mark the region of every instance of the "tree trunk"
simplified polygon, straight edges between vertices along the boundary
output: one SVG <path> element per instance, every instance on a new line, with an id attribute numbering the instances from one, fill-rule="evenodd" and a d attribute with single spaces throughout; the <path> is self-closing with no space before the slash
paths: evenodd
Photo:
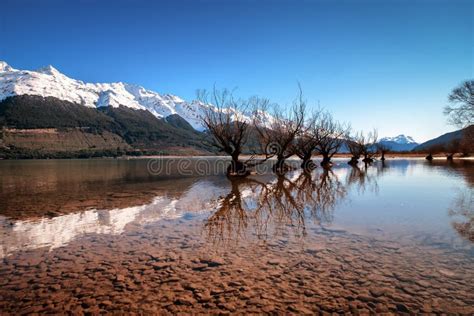
<path id="1" fill-rule="evenodd" d="M 311 171 L 315 169 L 317 167 L 311 159 L 311 154 L 310 154 L 308 155 L 303 156 L 302 160 L 303 160 L 301 164 L 301 168 L 305 171 Z"/>
<path id="2" fill-rule="evenodd" d="M 360 158 L 353 156 L 348 163 L 348 164 L 353 165 L 357 165 L 358 163 L 358 159 Z"/>
<path id="3" fill-rule="evenodd" d="M 381 161 L 385 161 L 385 154 L 383 151 L 381 154 Z"/>
<path id="4" fill-rule="evenodd" d="M 364 159 L 362 161 L 366 164 L 374 162 L 372 161 L 374 160 L 367 155 L 369 154 L 365 154 L 364 157 Z"/>
<path id="5" fill-rule="evenodd" d="M 231 156 L 232 158 L 231 163 L 227 169 L 227 175 L 232 176 L 245 176 L 249 175 L 249 171 L 247 169 L 246 165 L 239 160 L 239 154 L 235 154 Z"/>
<path id="6" fill-rule="evenodd" d="M 277 161 L 273 167 L 273 171 L 277 173 L 282 173 L 286 171 L 288 169 L 285 163 L 285 158 L 282 156 L 277 156 Z"/>
<path id="7" fill-rule="evenodd" d="M 323 159 L 320 164 L 321 164 L 321 166 L 325 167 L 329 167 L 331 164 L 329 155 L 327 155 L 323 154 Z"/>

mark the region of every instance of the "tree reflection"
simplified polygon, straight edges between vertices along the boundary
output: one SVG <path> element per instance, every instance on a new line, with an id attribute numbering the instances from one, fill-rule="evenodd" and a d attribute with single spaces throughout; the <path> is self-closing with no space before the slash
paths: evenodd
<path id="1" fill-rule="evenodd" d="M 226 196 L 220 199 L 218 208 L 208 220 L 205 225 L 209 237 L 216 240 L 228 238 L 239 238 L 247 226 L 249 214 L 247 211 L 249 206 L 243 198 L 242 195 L 243 188 L 248 189 L 252 192 L 262 185 L 260 182 L 245 178 L 229 178 L 231 185 L 231 190 Z"/>
<path id="2" fill-rule="evenodd" d="M 474 242 L 474 169 L 474 162 L 469 160 L 460 160 L 447 161 L 434 160 L 429 164 L 429 168 L 435 168 L 443 173 L 456 174 L 466 182 L 466 188 L 458 192 L 455 197 L 451 207 L 448 210 L 448 214 L 455 220 L 451 223 L 453 227 L 461 237 L 473 242 Z"/>
<path id="3" fill-rule="evenodd" d="M 332 222 L 333 216 L 333 210 L 336 205 L 346 197 L 347 193 L 346 189 L 342 183 L 331 169 L 325 168 L 321 174 L 316 176 L 316 180 L 312 181 L 310 186 L 304 188 L 306 193 L 306 195 L 311 202 L 311 216 L 320 222 Z"/>
<path id="4" fill-rule="evenodd" d="M 453 228 L 464 238 L 474 243 L 474 189 L 470 188 L 458 192 L 454 200 L 453 205 L 449 210 L 449 215 L 455 218 L 455 219 L 452 223 Z"/>
<path id="5" fill-rule="evenodd" d="M 318 224 L 331 222 L 333 218 L 333 210 L 337 203 L 343 200 L 346 195 L 346 189 L 331 169 L 325 169 L 321 172 L 296 172 L 277 176 L 268 181 L 253 178 L 239 179 L 229 179 L 231 186 L 230 192 L 219 200 L 217 209 L 208 219 L 205 224 L 207 236 L 214 242 L 221 243 L 236 242 L 249 233 L 258 239 L 265 240 L 274 236 L 282 236 L 291 231 L 296 236 L 306 236 L 307 220 L 311 220 Z"/>
<path id="6" fill-rule="evenodd" d="M 442 160 L 434 160 L 430 163 L 426 165 L 430 168 L 435 168 L 441 171 L 441 172 L 445 172 L 451 174 L 457 174 L 463 177 L 466 182 L 470 187 L 474 186 L 474 161 L 470 160 L 459 159 L 459 160 L 448 161 Z"/>
<path id="7" fill-rule="evenodd" d="M 360 194 L 365 192 L 368 190 L 376 194 L 379 192 L 379 188 L 377 178 L 385 172 L 386 165 L 384 162 L 380 167 L 378 166 L 374 168 L 368 168 L 368 165 L 366 163 L 362 169 L 357 165 L 351 165 L 351 167 L 347 177 L 347 186 L 356 186 L 357 190 Z"/>

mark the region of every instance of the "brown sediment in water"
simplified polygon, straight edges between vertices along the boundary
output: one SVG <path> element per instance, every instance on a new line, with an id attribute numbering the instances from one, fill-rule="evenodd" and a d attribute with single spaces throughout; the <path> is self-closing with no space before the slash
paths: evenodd
<path id="1" fill-rule="evenodd" d="M 312 233 L 303 240 L 288 236 L 266 241 L 243 241 L 219 246 L 208 241 L 200 232 L 201 222 L 167 221 L 143 231 L 132 229 L 119 236 L 90 236 L 50 252 L 37 250 L 4 258 L 0 274 L 0 308 L 3 314 L 16 314 L 20 312 L 43 312 L 60 313 L 68 311 L 83 313 L 118 312 L 151 313 L 283 313 L 312 314 L 322 312 L 351 313 L 451 313 L 474 314 L 473 274 L 474 262 L 462 253 L 443 253 L 433 248 L 398 244 L 336 230 L 312 228 Z"/>
<path id="2" fill-rule="evenodd" d="M 15 315 L 21 313 L 76 313 L 197 314 L 260 313 L 296 314 L 353 313 L 372 314 L 421 313 L 474 314 L 474 264 L 471 244 L 444 232 L 433 233 L 403 226 L 400 233 L 377 224 L 375 233 L 369 233 L 354 223 L 346 226 L 333 223 L 334 214 L 341 214 L 340 204 L 363 195 L 376 200 L 376 207 L 388 207 L 377 193 L 387 187 L 382 183 L 385 176 L 408 185 L 411 178 L 404 178 L 409 165 L 429 179 L 446 179 L 438 171 L 464 181 L 467 197 L 471 190 L 472 166 L 463 163 L 447 165 L 400 161 L 391 165 L 354 168 L 345 166 L 331 170 L 319 169 L 310 174 L 294 172 L 281 176 L 257 176 L 231 181 L 223 177 L 199 179 L 161 179 L 155 182 L 136 171 L 135 161 L 127 167 L 94 162 L 87 175 L 80 172 L 84 167 L 81 162 L 64 176 L 51 171 L 34 173 L 28 164 L 22 179 L 11 172 L 3 181 L 2 196 L 7 198 L 0 206 L 32 205 L 19 221 L 12 218 L 0 220 L 0 313 Z M 464 215 L 472 200 L 460 195 L 452 206 L 450 213 Z M 61 206 L 66 215 L 46 217 L 50 205 Z M 355 219 L 369 215 L 361 204 L 354 207 Z M 85 211 L 80 196 L 82 189 L 83 201 L 95 209 Z M 2 209 L 3 215 L 14 214 L 13 208 Z M 27 192 L 36 193 L 28 199 Z M 399 217 L 409 216 L 406 211 Z M 395 210 L 402 211 L 398 203 Z"/>

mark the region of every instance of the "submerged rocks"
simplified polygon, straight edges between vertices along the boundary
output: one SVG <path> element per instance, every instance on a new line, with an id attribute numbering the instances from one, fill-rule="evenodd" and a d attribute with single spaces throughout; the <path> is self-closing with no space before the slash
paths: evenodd
<path id="1" fill-rule="evenodd" d="M 225 265 L 225 260 L 221 259 L 223 258 L 215 257 L 201 257 L 199 261 L 204 264 L 206 264 L 210 267 L 215 267 Z"/>
<path id="2" fill-rule="evenodd" d="M 303 247 L 300 240 L 282 237 L 271 240 L 218 245 L 205 242 L 200 232 L 199 222 L 177 225 L 173 221 L 141 232 L 99 239 L 84 239 L 48 252 L 29 253 L 28 258 L 36 256 L 41 259 L 33 264 L 20 253 L 3 261 L 0 270 L 0 314 L 37 313 L 57 313 L 98 314 L 102 313 L 131 314 L 227 314 L 231 313 L 312 314 L 369 314 L 422 313 L 473 314 L 473 260 L 461 253 L 448 254 L 419 246 L 405 246 L 355 235 L 335 229 L 317 229 L 305 237 Z"/>

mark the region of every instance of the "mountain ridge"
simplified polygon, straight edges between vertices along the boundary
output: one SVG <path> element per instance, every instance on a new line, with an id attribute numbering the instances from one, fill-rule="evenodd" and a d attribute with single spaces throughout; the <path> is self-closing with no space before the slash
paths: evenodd
<path id="1" fill-rule="evenodd" d="M 458 142 L 462 140 L 465 134 L 464 133 L 469 131 L 469 135 L 474 135 L 474 124 L 469 126 L 452 132 L 445 133 L 435 138 L 429 140 L 420 144 L 413 149 L 413 151 L 424 151 L 432 149 L 435 149 L 437 146 L 439 150 L 444 149 L 455 142 Z M 471 141 L 474 142 L 474 137 Z"/>
<path id="2" fill-rule="evenodd" d="M 107 83 L 86 83 L 80 80 L 73 79 L 63 74 L 51 65 L 34 70 L 16 70 L 4 61 L 0 61 L 0 101 L 12 96 L 21 95 L 35 95 L 45 97 L 51 97 L 92 108 L 125 106 L 129 108 L 148 111 L 158 118 L 164 118 L 170 115 L 177 114 L 186 120 L 194 129 L 202 131 L 204 129 L 201 123 L 200 117 L 204 110 L 211 106 L 198 101 L 187 102 L 179 97 L 171 94 L 161 94 L 138 85 L 121 82 Z"/>

